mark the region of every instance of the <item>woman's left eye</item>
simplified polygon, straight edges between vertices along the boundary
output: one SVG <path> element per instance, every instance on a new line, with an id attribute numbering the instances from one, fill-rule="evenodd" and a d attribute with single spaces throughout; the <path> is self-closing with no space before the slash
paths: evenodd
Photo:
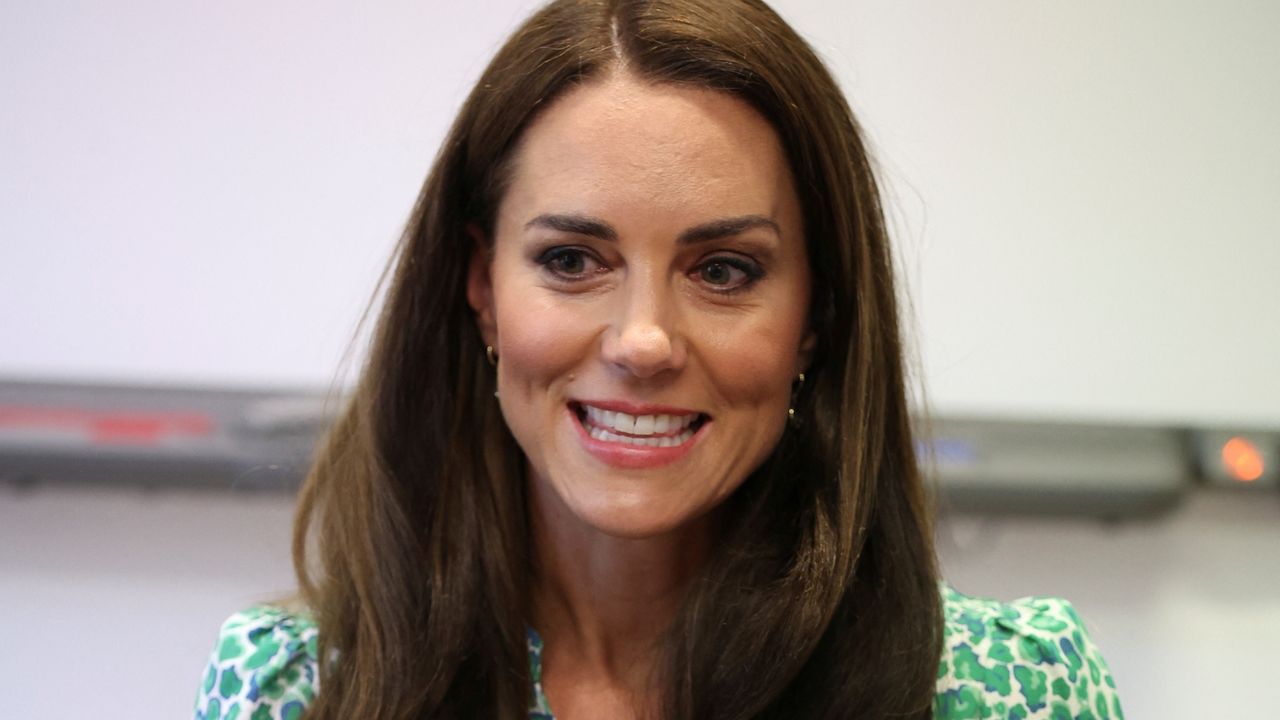
<path id="1" fill-rule="evenodd" d="M 763 271 L 758 265 L 744 258 L 728 257 L 721 256 L 709 259 L 696 268 L 695 273 L 698 279 L 718 292 L 733 292 L 747 287 L 763 276 Z"/>

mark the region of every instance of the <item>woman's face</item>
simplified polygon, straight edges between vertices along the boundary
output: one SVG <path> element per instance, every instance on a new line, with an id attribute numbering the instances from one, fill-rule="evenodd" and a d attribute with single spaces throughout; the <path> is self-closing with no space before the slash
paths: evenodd
<path id="1" fill-rule="evenodd" d="M 644 537 L 669 531 L 702 517 L 732 493 L 775 447 L 784 429 L 793 380 L 804 369 L 813 340 L 806 324 L 810 284 L 799 201 L 780 142 L 769 124 L 743 101 L 714 91 L 648 83 L 619 74 L 573 90 L 544 111 L 523 135 L 496 220 L 491 257 L 475 256 L 467 291 L 484 337 L 498 352 L 497 381 L 504 418 L 527 458 L 535 496 L 595 529 L 618 537 Z"/>

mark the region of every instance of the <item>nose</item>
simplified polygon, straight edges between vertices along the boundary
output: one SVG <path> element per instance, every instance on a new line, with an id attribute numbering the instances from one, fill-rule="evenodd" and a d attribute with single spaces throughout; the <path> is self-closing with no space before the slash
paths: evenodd
<path id="1" fill-rule="evenodd" d="M 617 316 L 603 337 L 602 352 L 605 361 L 640 378 L 650 378 L 663 372 L 678 369 L 683 366 L 687 355 L 684 339 L 677 329 L 678 313 L 669 295 L 672 291 L 654 278 L 638 279 L 629 283 L 618 304 Z"/>

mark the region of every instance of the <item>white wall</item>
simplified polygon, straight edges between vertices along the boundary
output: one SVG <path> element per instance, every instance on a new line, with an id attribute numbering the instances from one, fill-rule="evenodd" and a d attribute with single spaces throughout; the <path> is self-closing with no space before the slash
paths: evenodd
<path id="1" fill-rule="evenodd" d="M 0 666 L 1 717 L 28 720 L 56 720 L 85 717 L 134 720 L 190 717 L 204 666 L 222 620 L 233 611 L 288 593 L 294 586 L 289 556 L 292 501 L 287 496 L 244 493 L 204 493 L 53 487 L 19 490 L 0 484 Z"/>
<path id="2" fill-rule="evenodd" d="M 794 11 L 832 61 L 877 145 L 901 223 L 898 235 L 918 312 L 925 382 L 939 411 L 1005 415 L 1280 425 L 1280 281 L 1280 136 L 1274 131 L 1280 114 L 1280 48 L 1272 31 L 1280 25 L 1280 4 L 1248 1 L 1164 3 L 1016 1 L 853 3 L 844 20 L 822 23 L 836 4 L 817 1 L 797 3 Z"/>
<path id="3" fill-rule="evenodd" d="M 849 92 L 882 164 L 919 322 L 922 364 L 931 399 L 940 411 L 1280 425 L 1280 340 L 1280 232 L 1280 138 L 1277 134 L 1280 4 L 1238 0 L 1217 3 L 1011 2 L 840 2 L 785 0 L 778 7 L 821 51 Z M 9 0 L 0 10 L 0 307 L 4 308 L 0 374 L 327 385 L 452 113 L 497 44 L 531 4 L 528 0 L 461 3 L 391 1 L 360 5 L 287 1 L 205 3 Z"/>
<path id="4" fill-rule="evenodd" d="M 1275 681 L 1274 649 L 1280 641 L 1280 498 L 1206 492 L 1195 495 L 1168 518 L 1104 526 L 1092 521 L 966 517 L 949 519 L 940 529 L 939 548 L 944 574 L 961 591 L 1006 599 L 1031 594 L 1063 596 L 1073 600 L 1113 671 L 1127 717 L 1140 719 L 1272 718 L 1280 700 Z"/>
<path id="5" fill-rule="evenodd" d="M 1215 3 L 993 2 L 790 2 L 777 3 L 828 59 L 847 88 L 880 158 L 917 319 L 923 376 L 937 412 L 1280 425 L 1280 289 L 1278 85 L 1280 4 L 1239 1 Z M 257 384 L 327 384 L 444 130 L 468 84 L 529 3 L 516 0 L 463 3 L 202 3 L 9 0 L 0 14 L 0 375 Z M 289 500 L 280 496 L 44 488 L 0 491 L 0 676 L 5 717 L 182 717 L 218 623 L 228 612 L 288 587 Z M 1167 520 L 1105 528 L 1086 522 L 957 519 L 941 548 L 951 580 L 974 594 L 1059 593 L 1076 600 L 1113 665 L 1131 718 L 1255 717 L 1275 703 L 1269 649 L 1280 645 L 1280 511 L 1275 498 L 1202 495 Z"/>

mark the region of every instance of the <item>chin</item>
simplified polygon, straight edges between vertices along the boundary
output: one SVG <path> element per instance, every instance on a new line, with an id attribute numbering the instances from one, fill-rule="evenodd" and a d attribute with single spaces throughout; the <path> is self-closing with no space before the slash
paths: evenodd
<path id="1" fill-rule="evenodd" d="M 652 498 L 631 496 L 624 498 L 599 498 L 594 502 L 571 504 L 569 510 L 584 524 L 605 535 L 625 539 L 640 539 L 656 537 L 668 534 L 695 523 L 706 514 L 701 509 L 687 508 L 663 508 L 660 502 Z"/>
<path id="2" fill-rule="evenodd" d="M 667 534 L 681 527 L 682 523 L 666 518 L 647 518 L 630 515 L 619 514 L 598 518 L 582 518 L 599 532 L 605 535 L 621 539 L 637 540 L 662 536 Z"/>

